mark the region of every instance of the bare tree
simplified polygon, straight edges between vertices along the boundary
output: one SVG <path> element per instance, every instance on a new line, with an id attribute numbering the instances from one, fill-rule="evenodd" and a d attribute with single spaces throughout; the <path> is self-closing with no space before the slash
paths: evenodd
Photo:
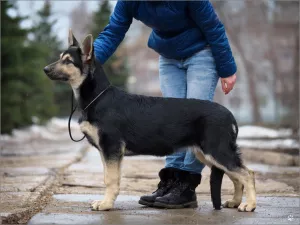
<path id="1" fill-rule="evenodd" d="M 232 44 L 238 51 L 241 59 L 245 65 L 251 107 L 252 111 L 249 116 L 253 116 L 253 123 L 259 123 L 266 122 L 283 126 L 295 127 L 299 118 L 299 100 L 298 96 L 299 88 L 299 29 L 299 1 L 278 1 L 274 0 L 258 1 L 252 1 L 243 0 L 239 1 L 212 1 L 221 19 L 225 25 L 229 37 Z M 273 115 L 271 120 L 269 115 Z"/>
<path id="2" fill-rule="evenodd" d="M 79 40 L 83 40 L 83 39 L 88 32 L 89 32 L 89 28 L 92 21 L 91 15 L 92 14 L 88 12 L 87 8 L 86 1 L 81 0 L 78 6 L 71 11 L 69 18 L 70 16 L 70 27 L 72 28 L 73 32 Z"/>

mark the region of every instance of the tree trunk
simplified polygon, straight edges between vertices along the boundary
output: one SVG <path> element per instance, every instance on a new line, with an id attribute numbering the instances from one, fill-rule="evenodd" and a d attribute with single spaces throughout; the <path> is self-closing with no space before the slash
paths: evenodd
<path id="1" fill-rule="evenodd" d="M 232 41 L 238 50 L 246 68 L 248 80 L 248 87 L 250 96 L 250 100 L 252 105 L 252 111 L 253 123 L 258 124 L 261 122 L 261 117 L 259 109 L 259 100 L 257 95 L 256 84 L 256 76 L 254 72 L 254 69 L 251 63 L 246 58 L 244 54 L 245 54 L 242 47 L 239 42 L 238 37 L 238 32 L 230 28 L 226 30 L 228 31 L 227 32 L 230 36 Z"/>

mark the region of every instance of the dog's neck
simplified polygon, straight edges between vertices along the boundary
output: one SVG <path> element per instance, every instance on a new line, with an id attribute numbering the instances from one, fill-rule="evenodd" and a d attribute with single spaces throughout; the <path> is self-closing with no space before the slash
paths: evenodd
<path id="1" fill-rule="evenodd" d="M 80 86 L 74 90 L 74 87 L 73 89 L 75 97 L 78 102 L 79 107 L 80 109 L 84 109 L 89 104 L 103 91 L 111 84 L 105 74 L 101 64 L 96 60 L 94 59 L 89 66 L 86 67 L 83 72 L 86 73 L 86 77 Z"/>

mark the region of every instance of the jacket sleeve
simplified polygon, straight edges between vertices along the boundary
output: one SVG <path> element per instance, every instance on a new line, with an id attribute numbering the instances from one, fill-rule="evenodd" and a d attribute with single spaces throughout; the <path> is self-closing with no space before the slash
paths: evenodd
<path id="1" fill-rule="evenodd" d="M 190 14 L 192 18 L 199 27 L 204 34 L 211 48 L 214 59 L 215 59 L 217 71 L 220 77 L 224 78 L 232 75 L 236 73 L 237 68 L 226 34 L 224 26 L 217 16 L 213 7 L 209 1 L 205 0 L 206 1 L 189 1 L 188 4 Z"/>
<path id="2" fill-rule="evenodd" d="M 132 22 L 132 13 L 130 9 L 129 3 L 121 1 L 118 1 L 112 14 L 110 18 L 109 23 L 105 28 L 98 36 L 94 42 L 94 52 L 96 57 L 100 62 L 103 65 L 106 61 L 115 51 L 124 38 L 126 33 L 128 30 Z"/>

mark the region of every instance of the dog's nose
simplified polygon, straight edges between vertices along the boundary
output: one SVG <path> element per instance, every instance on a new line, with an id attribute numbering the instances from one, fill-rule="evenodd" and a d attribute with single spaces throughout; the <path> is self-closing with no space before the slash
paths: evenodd
<path id="1" fill-rule="evenodd" d="M 44 66 L 44 71 L 45 73 L 49 73 L 50 71 L 50 69 L 47 65 L 45 68 Z"/>

